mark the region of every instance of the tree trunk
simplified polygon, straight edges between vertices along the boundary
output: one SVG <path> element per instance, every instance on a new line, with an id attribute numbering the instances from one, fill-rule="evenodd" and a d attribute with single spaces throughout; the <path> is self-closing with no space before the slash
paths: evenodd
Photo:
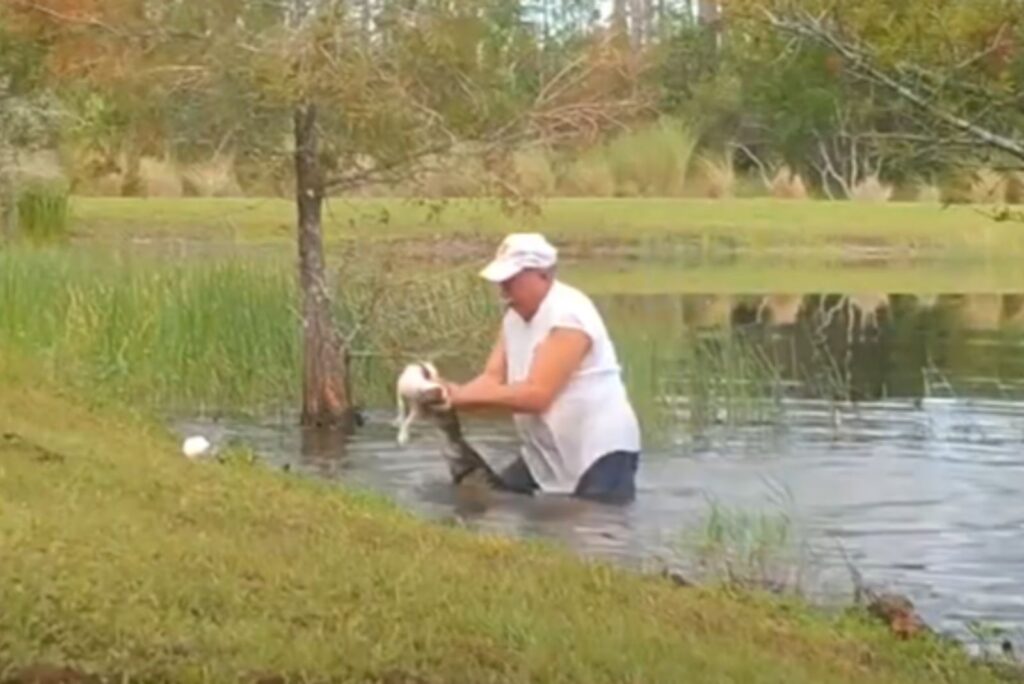
<path id="1" fill-rule="evenodd" d="M 721 28 L 720 24 L 721 16 L 720 6 L 718 0 L 698 0 L 698 23 L 702 26 L 706 27 L 711 33 L 716 48 L 721 48 Z"/>
<path id="2" fill-rule="evenodd" d="M 634 50 L 640 50 L 646 41 L 648 30 L 648 2 L 645 0 L 630 0 L 630 27 L 631 45 Z"/>
<path id="3" fill-rule="evenodd" d="M 716 35 L 720 33 L 721 9 L 720 4 L 718 0 L 698 0 L 697 9 L 697 15 L 698 23 L 703 26 L 709 27 Z"/>
<path id="4" fill-rule="evenodd" d="M 371 40 L 373 28 L 373 14 L 370 0 L 361 0 L 359 9 L 360 13 L 360 27 L 361 39 L 364 46 L 369 44 Z"/>
<path id="5" fill-rule="evenodd" d="M 717 0 L 698 0 L 698 19 L 703 24 L 715 24 L 719 18 L 719 4 Z"/>
<path id="6" fill-rule="evenodd" d="M 323 195 L 323 181 L 318 156 L 317 109 L 313 103 L 303 103 L 296 107 L 294 114 L 296 189 L 297 193 L 299 266 L 302 304 L 303 356 L 303 399 L 301 423 L 307 426 L 340 426 L 350 431 L 353 426 L 347 368 L 347 351 L 332 321 L 330 297 L 326 286 L 321 223 Z"/>
<path id="7" fill-rule="evenodd" d="M 124 173 L 120 190 L 121 195 L 129 197 L 148 196 L 148 189 L 144 188 L 141 176 L 141 161 L 142 153 L 137 131 L 133 128 L 128 132 L 127 140 L 123 145 L 125 164 Z"/>
<path id="8" fill-rule="evenodd" d="M 611 18 L 611 25 L 613 33 L 624 35 L 628 35 L 628 21 L 627 17 L 628 13 L 627 4 L 627 0 L 614 0 Z"/>

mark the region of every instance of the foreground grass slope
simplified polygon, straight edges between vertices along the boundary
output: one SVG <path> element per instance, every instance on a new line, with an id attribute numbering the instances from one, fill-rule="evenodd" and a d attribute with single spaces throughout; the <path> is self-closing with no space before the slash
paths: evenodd
<path id="1" fill-rule="evenodd" d="M 425 239 L 458 237 L 485 241 L 490 251 L 496 238 L 512 230 L 541 230 L 560 240 L 577 245 L 690 240 L 706 248 L 792 249 L 877 248 L 1006 254 L 1024 252 L 1024 232 L 1015 221 L 996 222 L 976 207 L 899 203 L 832 202 L 808 200 L 743 199 L 718 200 L 688 199 L 563 198 L 540 201 L 540 214 L 502 212 L 496 203 L 484 200 L 419 201 L 396 199 L 332 199 L 324 212 L 325 238 L 329 242 L 346 238 Z M 170 237 L 265 242 L 292 241 L 296 210 L 289 200 L 264 198 L 227 198 L 149 199 L 76 197 L 70 209 L 75 231 L 81 236 L 101 239 Z"/>
<path id="2" fill-rule="evenodd" d="M 270 674 L 310 681 L 462 682 L 520 681 L 634 682 L 989 682 L 957 652 L 928 642 L 896 643 L 883 631 L 849 616 L 834 622 L 796 607 L 707 590 L 677 589 L 665 581 L 580 562 L 553 550 L 418 522 L 375 498 L 252 466 L 187 462 L 162 429 L 116 410 L 86 405 L 39 380 L 38 375 L 1 357 L 0 412 L 0 680 L 21 667 L 42 663 L 139 681 L 232 681 Z"/>

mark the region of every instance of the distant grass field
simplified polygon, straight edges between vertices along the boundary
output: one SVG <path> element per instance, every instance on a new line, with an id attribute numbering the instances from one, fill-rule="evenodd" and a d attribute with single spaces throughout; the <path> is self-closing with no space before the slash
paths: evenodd
<path id="1" fill-rule="evenodd" d="M 902 643 L 855 614 L 826 617 L 794 602 L 710 589 L 677 589 L 669 582 L 575 559 L 568 552 L 419 522 L 376 497 L 272 471 L 237 458 L 224 463 L 187 462 L 162 428 L 113 408 L 87 404 L 67 389 L 52 385 L 7 354 L 0 361 L 0 581 L 0 681 L 25 682 L 61 667 L 113 681 L 226 682 L 230 681 L 491 682 L 755 682 L 787 684 L 847 682 L 995 682 L 957 648 L 928 638 Z"/>
<path id="2" fill-rule="evenodd" d="M 639 199 L 575 198 L 545 200 L 539 203 L 540 214 L 502 211 L 496 202 L 484 200 L 457 200 L 430 203 L 397 199 L 333 199 L 326 205 L 324 217 L 325 236 L 328 243 L 348 238 L 405 239 L 457 238 L 482 240 L 490 244 L 510 230 L 539 230 L 558 240 L 578 245 L 612 243 L 645 243 L 655 248 L 672 241 L 687 241 L 700 248 L 785 249 L 795 253 L 802 250 L 879 248 L 907 252 L 926 250 L 958 253 L 969 252 L 1005 255 L 1024 253 L 1024 225 L 1013 222 L 998 222 L 973 207 L 959 205 L 946 207 L 915 203 L 871 203 L 762 199 Z M 77 236 L 97 239 L 170 238 L 256 242 L 292 241 L 296 217 L 294 203 L 283 199 L 148 199 L 75 197 L 71 205 L 72 230 Z"/>
<path id="3" fill-rule="evenodd" d="M 775 259 L 750 257 L 723 263 L 700 263 L 689 265 L 676 262 L 643 261 L 586 261 L 568 264 L 561 271 L 565 279 L 592 294 L 673 294 L 680 293 L 755 294 L 868 293 L 906 294 L 975 293 L 1024 293 L 1024 271 L 1018 259 L 972 258 L 958 259 L 898 259 L 861 262 L 810 258 Z"/>

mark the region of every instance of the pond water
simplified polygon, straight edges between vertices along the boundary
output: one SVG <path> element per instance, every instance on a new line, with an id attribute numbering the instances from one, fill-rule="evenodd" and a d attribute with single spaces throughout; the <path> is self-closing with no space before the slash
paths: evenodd
<path id="1" fill-rule="evenodd" d="M 382 492 L 425 517 L 459 521 L 481 530 L 544 538 L 585 554 L 650 569 L 669 561 L 686 573 L 699 572 L 700 551 L 680 540 L 707 540 L 710 501 L 720 508 L 788 516 L 788 540 L 799 540 L 799 560 L 789 558 L 784 567 L 802 569 L 804 591 L 821 598 L 850 598 L 850 564 L 871 584 L 909 595 L 929 624 L 969 641 L 972 621 L 1008 629 L 1010 639 L 1019 642 L 1024 614 L 1024 294 L 968 292 L 918 296 L 861 292 L 755 295 L 709 293 L 602 295 L 597 298 L 619 347 L 633 395 L 644 416 L 647 445 L 638 478 L 638 499 L 627 507 L 611 507 L 547 497 L 459 495 L 450 487 L 433 430 L 421 425 L 406 448 L 396 446 L 392 409 L 368 411 L 366 425 L 349 441 L 299 431 L 293 421 L 271 420 L 262 423 L 179 421 L 181 434 L 199 431 L 219 442 L 239 437 L 278 466 Z M 506 420 L 467 419 L 467 438 L 498 466 L 515 456 L 516 439 Z"/>

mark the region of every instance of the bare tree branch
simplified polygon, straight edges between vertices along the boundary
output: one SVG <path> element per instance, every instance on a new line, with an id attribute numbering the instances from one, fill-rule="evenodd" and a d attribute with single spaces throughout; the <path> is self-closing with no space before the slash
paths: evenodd
<path id="1" fill-rule="evenodd" d="M 91 27 L 98 28 L 118 36 L 124 37 L 126 34 L 115 27 L 93 16 L 81 17 L 60 12 L 33 0 L 9 0 L 16 7 L 31 10 L 46 15 L 63 23 L 70 24 L 76 24 Z"/>
<path id="2" fill-rule="evenodd" d="M 757 167 L 762 181 L 766 187 L 771 187 L 771 179 L 767 171 L 766 166 L 762 160 L 750 150 L 748 146 L 742 143 L 736 142 L 729 144 L 733 147 L 744 153 Z"/>
<path id="3" fill-rule="evenodd" d="M 827 25 L 822 17 L 815 17 L 805 12 L 797 12 L 791 17 L 785 18 L 764 7 L 763 11 L 769 23 L 778 30 L 828 46 L 842 56 L 856 75 L 868 81 L 884 85 L 901 97 L 924 111 L 932 118 L 971 136 L 980 142 L 1024 161 L 1024 144 L 1013 138 L 990 129 L 976 122 L 952 112 L 874 64 L 867 50 L 854 41 L 841 38 L 838 33 Z"/>
<path id="4" fill-rule="evenodd" d="M 821 165 L 816 165 L 822 178 L 822 186 L 830 198 L 834 198 L 828 183 L 829 178 L 833 179 L 840 187 L 847 198 L 852 194 L 851 187 L 843 175 L 837 172 L 832 162 L 831 156 L 823 140 L 819 136 L 819 154 L 822 161 Z"/>
<path id="5" fill-rule="evenodd" d="M 158 37 L 194 40 L 210 39 L 210 35 L 164 27 L 154 30 L 135 30 L 128 32 L 100 19 L 94 13 L 87 16 L 78 16 L 58 11 L 35 0 L 5 0 L 17 8 L 35 12 L 65 24 L 77 25 L 87 28 L 99 29 L 107 33 L 123 38 Z"/>
<path id="6" fill-rule="evenodd" d="M 334 191 L 344 191 L 371 184 L 386 182 L 398 182 L 406 178 L 415 171 L 422 170 L 420 163 L 426 158 L 449 152 L 454 144 L 450 141 L 446 140 L 420 149 L 396 159 L 384 162 L 376 163 L 369 168 L 358 168 L 348 172 L 331 176 L 325 180 L 325 190 Z"/>

